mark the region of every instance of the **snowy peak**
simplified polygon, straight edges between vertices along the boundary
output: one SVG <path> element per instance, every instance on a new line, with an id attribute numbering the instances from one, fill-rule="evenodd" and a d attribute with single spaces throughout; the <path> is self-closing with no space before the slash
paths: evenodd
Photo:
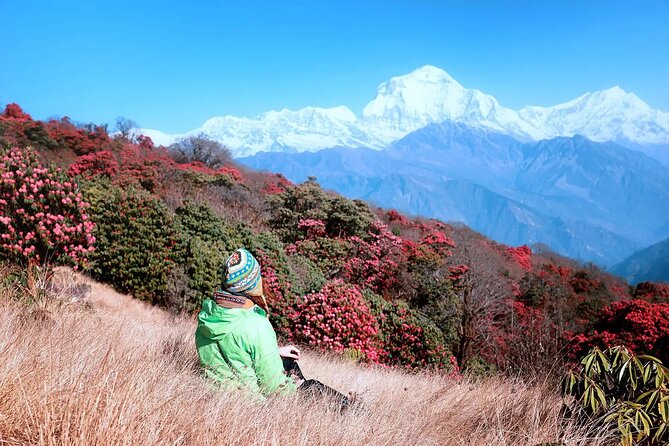
<path id="1" fill-rule="evenodd" d="M 466 89 L 443 70 L 427 65 L 409 74 L 392 78 L 378 87 L 376 98 L 369 102 L 363 111 L 362 119 L 371 125 L 381 125 L 399 133 L 412 131 L 434 122 L 440 122 L 448 119 L 456 120 L 464 116 L 468 111 L 476 110 L 484 114 L 488 114 L 490 109 L 498 105 L 494 98 L 473 90 Z"/>
<path id="2" fill-rule="evenodd" d="M 528 141 L 580 134 L 595 141 L 610 141 L 640 145 L 669 145 L 669 114 L 652 108 L 633 93 L 628 93 L 618 86 L 605 90 L 585 94 L 573 100 L 550 107 L 529 106 L 517 111 L 502 106 L 497 99 L 478 90 L 464 87 L 445 71 L 437 67 L 426 65 L 408 74 L 394 77 L 378 86 L 376 97 L 366 105 L 360 118 L 344 105 L 330 108 L 308 107 L 297 110 L 268 111 L 253 118 L 226 116 L 211 118 L 201 127 L 183 135 L 168 135 L 156 130 L 145 129 L 139 130 L 161 144 L 170 144 L 180 137 L 202 133 L 228 146 L 236 157 L 248 156 L 262 151 L 315 151 L 336 146 L 353 148 L 362 147 L 381 149 L 412 132 L 433 123 L 454 122 L 476 128 L 495 131 L 523 141 Z"/>
<path id="3" fill-rule="evenodd" d="M 500 105 L 495 98 L 478 90 L 465 88 L 446 72 L 429 64 L 409 74 L 392 78 L 378 87 L 376 97 L 363 110 L 362 123 L 368 130 L 377 134 L 384 141 L 391 142 L 413 131 L 432 123 L 451 121 L 463 123 L 478 128 L 484 128 L 506 133 L 524 140 L 537 138 L 543 136 L 518 117 L 517 113 Z"/>
<path id="4" fill-rule="evenodd" d="M 586 94 L 571 101 L 551 107 L 528 106 L 519 111 L 519 116 L 535 127 L 543 130 L 546 138 L 579 134 L 586 136 L 590 139 L 598 142 L 611 141 L 638 144 L 665 144 L 669 142 L 669 114 L 653 109 L 636 95 L 628 92 L 617 86 L 608 89 Z"/>

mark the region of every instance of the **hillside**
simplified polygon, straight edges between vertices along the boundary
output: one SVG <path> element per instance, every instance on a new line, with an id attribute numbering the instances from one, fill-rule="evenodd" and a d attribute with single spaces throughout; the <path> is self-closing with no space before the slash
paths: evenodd
<path id="1" fill-rule="evenodd" d="M 663 287 L 634 287 L 592 265 L 582 265 L 540 246 L 510 246 L 490 239 L 462 225 L 415 217 L 326 191 L 314 178 L 296 185 L 281 175 L 254 171 L 235 163 L 221 145 L 204 138 L 190 138 L 168 148 L 155 145 L 149 138 L 120 132 L 111 137 L 104 126 L 74 124 L 67 118 L 37 121 L 15 104 L 9 104 L 0 116 L 1 172 L 0 190 L 1 260 L 17 265 L 64 264 L 85 269 L 92 277 L 138 299 L 176 312 L 193 313 L 218 288 L 223 262 L 236 247 L 246 247 L 261 261 L 271 318 L 280 338 L 318 350 L 357 357 L 370 364 L 415 369 L 463 370 L 474 375 L 496 373 L 533 378 L 549 370 L 558 377 L 567 363 L 593 346 L 621 342 L 643 352 L 667 358 L 662 346 L 667 333 L 650 325 L 663 314 L 666 298 Z M 464 180 L 450 181 L 450 199 L 464 210 L 469 192 L 497 218 L 532 214 L 519 202 L 494 204 L 495 194 Z M 616 322 L 637 311 L 652 311 L 649 325 L 630 326 Z M 589 141 L 569 139 L 566 148 L 579 159 L 593 149 Z M 571 166 L 569 174 L 580 181 L 590 181 L 588 162 Z M 552 191 L 556 180 L 537 170 L 544 181 L 530 186 L 539 192 Z M 613 167 L 618 166 L 619 148 L 603 146 Z M 464 156 L 478 146 L 462 144 L 454 150 Z M 397 176 L 399 194 L 413 184 Z M 509 138 L 488 134 L 488 139 L 503 146 Z M 506 158 L 515 163 L 522 147 L 510 150 Z M 644 178 L 649 191 L 659 184 L 650 178 Z M 442 128 L 444 135 L 462 130 Z M 537 169 L 535 161 L 526 168 Z"/>
<path id="2" fill-rule="evenodd" d="M 611 272 L 624 278 L 633 284 L 637 284 L 641 282 L 662 282 L 669 283 L 669 239 L 663 241 L 636 252 L 620 263 L 611 268 Z"/>
<path id="3" fill-rule="evenodd" d="M 324 190 L 314 177 L 295 185 L 281 175 L 254 171 L 235 163 L 223 146 L 205 138 L 192 137 L 169 147 L 157 146 L 148 138 L 121 131 L 111 136 L 103 125 L 73 123 L 67 118 L 37 121 L 15 104 L 9 104 L 0 118 L 0 442 L 11 444 L 196 444 L 472 444 L 498 445 L 554 443 L 604 445 L 601 430 L 577 417 L 563 418 L 558 383 L 575 362 L 593 348 L 622 344 L 635 354 L 648 354 L 669 362 L 669 287 L 647 282 L 634 287 L 592 265 L 580 264 L 540 246 L 509 246 L 490 239 L 465 226 L 409 216 Z M 290 398 L 275 398 L 260 406 L 235 393 L 220 393 L 202 379 L 193 350 L 194 314 L 219 286 L 225 258 L 236 248 L 245 247 L 261 262 L 270 319 L 281 342 L 295 343 L 308 352 L 302 368 L 306 374 L 359 397 L 365 409 L 340 416 L 325 407 Z M 58 264 L 84 270 L 94 283 L 66 269 L 54 269 Z"/>
<path id="4" fill-rule="evenodd" d="M 301 401 L 291 397 L 273 399 L 264 404 L 253 402 L 243 394 L 218 392 L 197 373 L 193 337 L 195 325 L 193 318 L 176 316 L 141 303 L 67 269 L 57 271 L 58 292 L 35 305 L 10 299 L 7 288 L 0 289 L 0 444 L 22 445 L 85 444 L 138 444 L 171 445 L 213 444 L 238 445 L 260 444 L 295 445 L 427 445 L 438 444 L 504 446 L 561 441 L 571 445 L 605 445 L 594 433 L 562 425 L 559 396 L 554 388 L 492 378 L 481 381 L 456 380 L 434 373 L 411 374 L 385 368 L 363 367 L 336 357 L 307 352 L 301 362 L 305 373 L 346 392 L 355 392 L 365 409 L 340 415 L 321 404 Z M 72 301 L 72 290 L 78 290 L 78 299 Z"/>

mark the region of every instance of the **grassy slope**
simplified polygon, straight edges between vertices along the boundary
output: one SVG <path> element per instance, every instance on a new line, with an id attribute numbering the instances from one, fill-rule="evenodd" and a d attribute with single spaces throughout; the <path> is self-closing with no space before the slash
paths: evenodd
<path id="1" fill-rule="evenodd" d="M 0 295 L 0 444 L 105 444 L 185 444 L 249 445 L 254 444 L 328 445 L 380 444 L 421 445 L 534 445 L 563 438 L 567 445 L 596 445 L 605 443 L 568 427 L 561 432 L 560 399 L 556 393 L 541 387 L 530 387 L 496 378 L 481 382 L 457 382 L 435 374 L 409 374 L 396 370 L 365 367 L 337 358 L 306 353 L 301 365 L 305 374 L 342 390 L 359 393 L 367 408 L 364 412 L 339 415 L 318 404 L 307 405 L 293 397 L 272 399 L 264 404 L 254 403 L 240 394 L 219 392 L 199 376 L 193 342 L 194 320 L 169 315 L 63 269 L 58 276 L 65 283 L 87 281 L 92 289 L 85 302 L 73 303 L 67 299 L 27 307 Z"/>

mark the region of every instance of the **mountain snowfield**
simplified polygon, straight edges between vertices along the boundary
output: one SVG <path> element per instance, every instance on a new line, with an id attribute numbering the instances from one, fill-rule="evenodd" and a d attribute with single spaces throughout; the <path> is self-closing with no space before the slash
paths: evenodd
<path id="1" fill-rule="evenodd" d="M 433 123 L 448 121 L 465 124 L 470 127 L 491 130 L 526 142 L 565 136 L 581 135 L 598 142 L 611 141 L 636 147 L 669 145 L 669 113 L 653 109 L 634 94 L 626 92 L 618 86 L 605 90 L 585 94 L 574 100 L 550 107 L 528 106 L 517 111 L 504 107 L 492 96 L 475 89 L 465 88 L 442 69 L 427 65 L 405 75 L 394 77 L 378 86 L 376 97 L 366 105 L 360 118 L 345 106 L 329 108 L 308 107 L 295 111 L 286 109 L 266 112 L 254 118 L 227 116 L 210 118 L 201 127 L 183 134 L 167 134 L 153 129 L 139 129 L 138 132 L 151 137 L 156 144 L 168 145 L 180 138 L 197 134 L 204 134 L 230 148 L 234 157 L 245 157 L 261 152 L 293 152 L 316 151 L 333 147 L 382 149 L 412 132 Z"/>

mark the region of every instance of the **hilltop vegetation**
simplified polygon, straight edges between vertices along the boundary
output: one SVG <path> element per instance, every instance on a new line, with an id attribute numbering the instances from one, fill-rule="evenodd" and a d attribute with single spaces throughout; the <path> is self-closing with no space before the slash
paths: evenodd
<path id="1" fill-rule="evenodd" d="M 583 352 L 591 346 L 630 342 L 637 353 L 652 353 L 666 360 L 669 331 L 661 322 L 667 306 L 666 286 L 646 283 L 633 287 L 591 265 L 579 265 L 539 247 L 507 247 L 463 227 L 427 219 L 410 219 L 393 210 L 381 209 L 322 190 L 315 178 L 295 186 L 280 175 L 250 171 L 234 164 L 223 147 L 201 138 L 192 138 L 169 148 L 154 146 L 150 139 L 123 131 L 111 137 L 103 126 L 76 125 L 66 118 L 44 122 L 34 120 L 13 103 L 0 116 L 0 137 L 6 153 L 1 168 L 3 173 L 29 170 L 69 189 L 74 201 L 51 205 L 51 212 L 39 212 L 39 206 L 45 207 L 50 186 L 27 184 L 25 190 L 13 183 L 6 192 L 20 195 L 19 199 L 1 201 L 0 212 L 7 221 L 24 215 L 19 232 L 42 234 L 40 243 L 27 241 L 18 251 L 13 241 L 0 246 L 4 259 L 25 264 L 40 263 L 48 257 L 57 262 L 85 267 L 93 277 L 139 299 L 177 311 L 193 312 L 216 287 L 224 259 L 235 247 L 244 246 L 260 258 L 271 293 L 269 301 L 273 322 L 284 339 L 326 351 L 345 352 L 368 362 L 410 367 L 432 367 L 481 373 L 494 371 L 531 376 L 539 370 L 553 369 L 561 373 L 561 365 L 571 360 L 570 352 Z M 59 245 L 40 224 L 57 206 L 72 229 L 72 248 L 57 259 L 54 253 Z M 640 310 L 649 317 L 634 324 L 627 316 Z M 50 173 L 41 166 L 55 165 L 62 170 Z"/>

